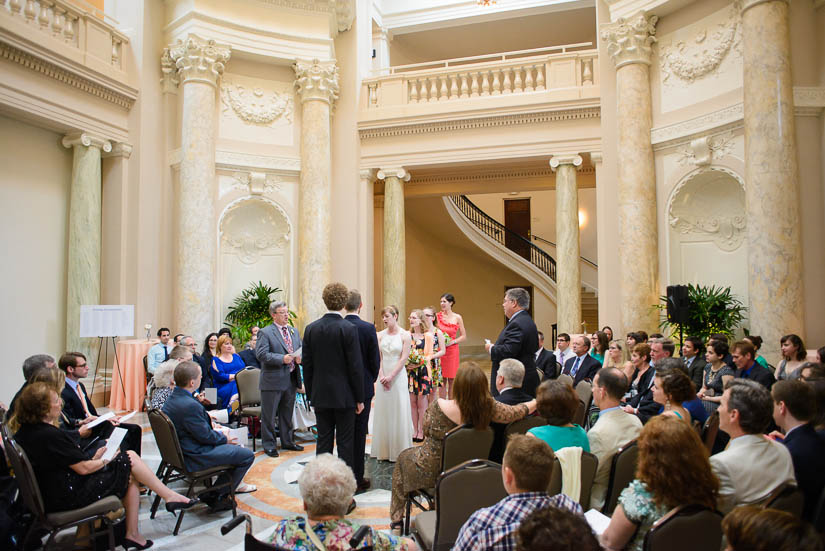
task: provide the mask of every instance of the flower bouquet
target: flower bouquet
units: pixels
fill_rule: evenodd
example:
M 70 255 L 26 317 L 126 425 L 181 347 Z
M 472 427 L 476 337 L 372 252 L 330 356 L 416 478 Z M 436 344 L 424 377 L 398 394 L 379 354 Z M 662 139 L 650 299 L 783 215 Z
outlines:
M 427 364 L 427 358 L 421 351 L 416 348 L 411 348 L 407 361 L 406 366 L 407 371 L 414 371 L 423 366 Z

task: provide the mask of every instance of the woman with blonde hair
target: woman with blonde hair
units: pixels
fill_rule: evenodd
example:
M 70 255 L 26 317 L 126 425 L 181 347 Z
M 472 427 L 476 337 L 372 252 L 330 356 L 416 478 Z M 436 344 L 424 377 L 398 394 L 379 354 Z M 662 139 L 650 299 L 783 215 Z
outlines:
M 615 339 L 609 343 L 607 354 L 605 356 L 603 367 L 614 367 L 622 369 L 629 360 L 629 357 L 625 349 L 625 342 L 620 339 Z
M 433 353 L 433 334 L 427 331 L 422 310 L 416 309 L 411 312 L 409 317 L 410 327 L 411 346 L 407 362 L 408 386 L 413 426 L 413 442 L 423 442 L 423 431 L 424 418 L 429 402 L 429 394 L 433 392 L 432 379 L 431 360 Z
M 441 360 L 447 351 L 447 335 L 435 324 L 436 318 L 435 310 L 431 305 L 422 310 L 427 331 L 433 335 L 433 352 L 431 360 L 432 382 L 434 391 L 429 394 L 428 399 L 430 405 L 437 395 L 435 388 L 440 394 L 444 384 L 441 364 Z
M 486 429 L 492 421 L 504 424 L 520 419 L 536 410 L 536 399 L 511 407 L 492 399 L 487 376 L 475 362 L 465 362 L 459 368 L 455 377 L 454 399 L 437 399 L 429 406 L 424 421 L 424 445 L 407 449 L 399 455 L 392 476 L 392 491 L 390 511 L 393 530 L 401 527 L 406 495 L 412 491 L 434 486 L 440 470 L 444 435 L 450 430 L 461 424 L 469 424 L 478 429 Z

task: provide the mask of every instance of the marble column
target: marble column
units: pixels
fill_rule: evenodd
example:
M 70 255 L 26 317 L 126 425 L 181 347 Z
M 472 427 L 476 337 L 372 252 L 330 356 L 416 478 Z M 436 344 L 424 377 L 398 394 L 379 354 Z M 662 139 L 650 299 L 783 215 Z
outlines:
M 358 246 L 359 252 L 357 288 L 361 291 L 363 306 L 361 313 L 362 319 L 372 322 L 377 318 L 375 310 L 374 273 L 374 225 L 375 205 L 374 185 L 377 171 L 373 169 L 361 169 L 359 173 L 360 183 L 358 195 Z
M 650 135 L 652 123 L 649 72 L 657 17 L 641 13 L 603 25 L 601 29 L 601 37 L 607 44 L 607 50 L 616 65 L 618 149 L 618 205 L 620 256 L 619 284 L 621 311 L 621 326 L 628 330 L 645 330 L 650 332 L 658 328 L 658 315 L 652 306 L 658 303 L 659 292 L 658 273 L 658 243 L 656 185 L 653 154 Z
M 181 159 L 178 192 L 175 203 L 177 248 L 176 255 L 176 278 L 175 327 L 200 340 L 216 326 L 215 291 L 215 277 L 217 261 L 217 239 L 214 225 L 215 209 L 215 178 L 216 98 L 218 81 L 230 56 L 230 48 L 190 34 L 185 40 L 180 40 L 168 50 L 169 57 L 174 60 L 182 92 L 181 147 Z
M 746 203 L 748 250 L 749 329 L 751 333 L 761 335 L 765 342 L 764 353 L 773 364 L 779 359 L 779 340 L 783 334 L 794 333 L 804 336 L 804 320 L 798 167 L 791 69 L 788 9 L 788 0 L 745 0 L 742 9 L 744 72 L 744 112 Z
M 67 258 L 66 350 L 80 352 L 86 355 L 90 362 L 97 360 L 89 353 L 97 346 L 93 338 L 79 338 L 81 305 L 95 305 L 100 303 L 101 279 L 102 178 L 101 173 L 101 153 L 112 151 L 111 143 L 104 138 L 85 132 L 77 132 L 65 136 L 62 141 L 64 146 L 73 149 L 73 162 L 69 212 L 69 236 Z
M 577 333 L 581 332 L 582 311 L 581 306 L 581 272 L 579 260 L 580 256 L 580 243 L 578 219 L 578 196 L 576 170 L 583 163 L 580 155 L 558 155 L 552 157 L 549 164 L 556 174 L 556 279 L 557 324 L 559 332 Z
M 339 70 L 335 61 L 315 61 L 297 61 L 293 66 L 296 76 L 295 85 L 302 104 L 301 133 L 301 168 L 299 194 L 298 283 L 298 324 L 301 329 L 324 314 L 326 310 L 322 298 L 323 287 L 331 282 L 331 163 L 330 126 L 331 108 L 339 93 L 338 74 Z
M 409 172 L 402 167 L 380 169 L 376 176 L 385 181 L 384 196 L 383 249 L 383 301 L 382 308 L 389 305 L 395 305 L 399 310 L 399 323 L 406 323 L 406 262 L 405 239 L 405 205 L 403 183 L 409 181 L 411 176 Z

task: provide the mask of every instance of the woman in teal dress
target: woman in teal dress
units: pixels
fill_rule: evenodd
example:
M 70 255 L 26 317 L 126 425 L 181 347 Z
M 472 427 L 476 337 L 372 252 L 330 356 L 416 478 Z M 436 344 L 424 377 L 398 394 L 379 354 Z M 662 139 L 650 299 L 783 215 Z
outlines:
M 720 481 L 712 471 L 706 450 L 694 429 L 688 424 L 674 416 L 659 415 L 651 418 L 643 428 L 637 440 L 638 449 L 637 478 L 620 494 L 619 503 L 612 516 L 610 523 L 601 536 L 601 543 L 606 551 L 619 550 L 642 551 L 645 535 L 654 523 L 672 509 L 682 504 L 698 504 L 715 510 Z
M 589 440 L 586 433 L 581 426 L 572 423 L 580 401 L 574 389 L 567 383 L 557 380 L 549 380 L 542 383 L 537 390 L 537 412 L 547 421 L 547 425 L 533 428 L 528 431 L 528 435 L 542 439 L 552 448 L 554 452 L 565 447 L 575 446 L 580 447 L 585 451 L 590 452 Z
M 356 488 L 356 483 L 351 470 L 342 460 L 330 454 L 322 454 L 311 460 L 298 477 L 298 483 L 307 517 L 298 516 L 281 520 L 277 523 L 269 541 L 282 548 L 298 551 L 317 551 L 322 548 L 328 551 L 345 551 L 351 549 L 349 541 L 360 527 L 356 521 L 345 518 Z M 412 540 L 369 529 L 369 533 L 356 547 L 361 550 L 371 544 L 376 551 L 412 551 L 418 548 Z

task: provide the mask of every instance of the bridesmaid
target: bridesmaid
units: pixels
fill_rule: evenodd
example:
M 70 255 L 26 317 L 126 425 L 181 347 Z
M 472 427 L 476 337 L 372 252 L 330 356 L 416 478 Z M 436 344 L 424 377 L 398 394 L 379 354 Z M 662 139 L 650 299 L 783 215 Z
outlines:
M 444 332 L 435 325 L 435 311 L 433 307 L 427 307 L 423 309 L 425 325 L 428 333 L 433 334 L 433 351 L 431 368 L 432 374 L 432 385 L 434 390 L 428 396 L 428 400 L 430 404 L 435 400 L 436 396 L 435 389 L 441 389 L 444 385 L 442 374 L 441 359 L 446 353 L 446 336 Z
M 454 296 L 449 293 L 445 293 L 440 300 L 441 311 L 437 313 L 438 327 L 448 335 L 451 339 L 446 348 L 446 352 L 441 361 L 442 375 L 445 385 L 441 387 L 439 394 L 442 399 L 453 399 L 453 385 L 459 363 L 459 344 L 467 338 L 462 316 L 452 311 L 455 301 Z
M 411 312 L 409 317 L 411 341 L 410 353 L 407 364 L 408 382 L 414 434 L 413 442 L 423 442 L 424 434 L 424 419 L 429 402 L 428 395 L 433 392 L 431 366 L 430 360 L 433 354 L 433 335 L 426 330 L 423 313 L 419 308 Z M 415 359 L 420 357 L 421 361 Z

